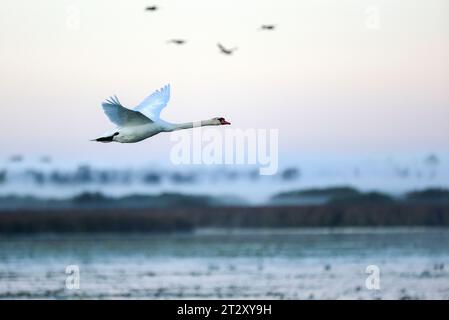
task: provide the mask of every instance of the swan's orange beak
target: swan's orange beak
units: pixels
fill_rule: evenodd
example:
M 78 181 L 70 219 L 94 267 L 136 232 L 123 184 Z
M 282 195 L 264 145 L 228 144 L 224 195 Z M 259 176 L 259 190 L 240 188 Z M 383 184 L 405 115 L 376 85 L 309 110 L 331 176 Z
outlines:
M 218 119 L 220 120 L 221 125 L 230 125 L 231 123 L 227 121 L 223 118 Z

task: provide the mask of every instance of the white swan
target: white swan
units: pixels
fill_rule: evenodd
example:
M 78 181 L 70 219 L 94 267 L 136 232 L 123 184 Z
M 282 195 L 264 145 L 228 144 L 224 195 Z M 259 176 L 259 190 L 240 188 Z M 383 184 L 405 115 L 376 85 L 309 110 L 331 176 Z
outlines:
M 153 93 L 144 100 L 133 110 L 126 108 L 121 104 L 116 96 L 112 97 L 102 104 L 105 113 L 111 121 L 118 127 L 91 141 L 106 142 L 134 143 L 150 137 L 162 132 L 169 132 L 182 129 L 187 129 L 199 126 L 230 125 L 231 124 L 222 117 L 218 117 L 207 120 L 177 124 L 170 123 L 160 119 L 161 110 L 167 105 L 170 97 L 170 85 L 167 85 Z

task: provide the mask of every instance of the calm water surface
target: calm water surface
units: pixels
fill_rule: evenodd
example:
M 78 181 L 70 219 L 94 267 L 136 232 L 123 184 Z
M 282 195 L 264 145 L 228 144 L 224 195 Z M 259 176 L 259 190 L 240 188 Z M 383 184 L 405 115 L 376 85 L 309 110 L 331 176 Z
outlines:
M 425 228 L 390 228 L 358 229 L 324 229 L 202 230 L 189 234 L 103 234 L 0 236 L 0 298 L 19 299 L 64 299 L 68 298 L 109 299 L 123 298 L 142 299 L 374 299 L 449 299 L 449 229 Z M 66 287 L 66 269 L 67 265 L 77 265 L 80 271 L 80 289 L 70 289 Z M 380 271 L 380 290 L 369 290 L 365 285 L 368 275 L 365 269 L 370 265 L 376 265 Z

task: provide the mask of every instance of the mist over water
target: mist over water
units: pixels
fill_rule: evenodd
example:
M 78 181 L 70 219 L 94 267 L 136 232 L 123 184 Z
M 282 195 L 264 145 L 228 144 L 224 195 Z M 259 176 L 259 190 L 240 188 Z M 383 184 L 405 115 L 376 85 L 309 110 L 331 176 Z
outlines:
M 149 163 L 142 161 L 136 163 L 85 161 L 74 160 L 70 163 L 57 159 L 17 156 L 4 159 L 0 165 L 0 195 L 14 195 L 61 199 L 71 197 L 86 192 L 99 192 L 105 195 L 118 197 L 135 194 L 157 194 L 168 192 L 217 196 L 238 196 L 239 203 L 256 204 L 264 204 L 276 193 L 300 189 L 348 185 L 364 191 L 377 191 L 389 193 L 398 196 L 408 191 L 433 187 L 445 188 L 449 186 L 449 168 L 448 155 L 442 152 L 437 154 L 431 153 L 423 153 L 391 155 L 359 155 L 350 157 L 341 155 L 298 155 L 294 157 L 285 157 L 276 175 L 266 176 L 259 175 L 258 166 L 244 165 L 173 165 L 167 162 Z

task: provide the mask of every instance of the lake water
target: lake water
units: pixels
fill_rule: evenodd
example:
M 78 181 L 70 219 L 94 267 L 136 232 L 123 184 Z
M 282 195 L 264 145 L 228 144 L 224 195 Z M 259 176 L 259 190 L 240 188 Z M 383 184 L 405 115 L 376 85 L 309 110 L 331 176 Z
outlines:
M 368 299 L 449 299 L 449 229 L 410 228 L 346 229 L 327 229 L 202 230 L 187 234 L 115 234 L 7 236 L 0 236 L 0 298 L 19 299 L 115 299 L 119 298 L 146 299 Z M 66 288 L 66 280 L 74 277 L 65 273 L 67 265 L 76 265 L 79 269 L 79 289 Z M 365 273 L 370 264 L 379 270 L 379 290 L 365 284 L 367 278 L 373 279 L 376 274 Z

